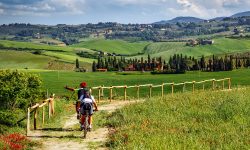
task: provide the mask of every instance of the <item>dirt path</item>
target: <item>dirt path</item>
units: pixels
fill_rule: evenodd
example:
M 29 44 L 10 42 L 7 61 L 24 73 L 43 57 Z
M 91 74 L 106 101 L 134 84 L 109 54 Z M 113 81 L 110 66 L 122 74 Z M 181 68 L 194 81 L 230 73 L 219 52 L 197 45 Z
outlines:
M 65 117 L 65 123 L 63 127 L 59 128 L 47 129 L 32 131 L 29 136 L 31 139 L 38 140 L 42 143 L 42 147 L 38 149 L 47 150 L 69 150 L 90 149 L 107 149 L 104 145 L 107 139 L 107 136 L 110 130 L 106 127 L 97 129 L 88 133 L 86 140 L 82 138 L 83 134 L 83 132 L 79 130 L 79 122 L 76 118 L 76 114 L 72 115 L 70 115 Z M 106 104 L 98 107 L 101 112 L 102 110 L 110 113 L 126 105 L 128 105 L 137 102 L 135 101 L 113 101 L 112 103 Z

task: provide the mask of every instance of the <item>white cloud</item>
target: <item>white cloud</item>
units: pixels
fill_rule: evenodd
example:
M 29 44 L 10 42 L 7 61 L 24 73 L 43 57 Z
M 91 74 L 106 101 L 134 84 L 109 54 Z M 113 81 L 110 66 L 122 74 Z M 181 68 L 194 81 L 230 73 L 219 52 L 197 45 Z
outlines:
M 84 13 L 85 5 L 85 0 L 47 0 L 44 2 L 50 6 L 53 6 L 54 7 L 56 11 L 60 11 L 65 12 L 71 14 L 82 14 Z
M 15 4 L 9 5 L 11 4 L 1 4 L 0 2 L 0 9 L 6 10 L 5 11 L 9 14 L 15 16 L 31 15 L 36 16 L 42 16 L 46 15 L 47 16 L 53 14 L 83 14 L 84 12 L 85 4 L 85 0 L 42 0 L 44 1 L 39 1 L 35 3 L 27 4 Z
M 0 9 L 0 14 L 3 14 L 4 12 L 4 10 L 2 9 Z
M 115 0 L 113 1 L 120 3 L 118 4 L 127 5 L 157 5 L 168 2 L 168 0 Z

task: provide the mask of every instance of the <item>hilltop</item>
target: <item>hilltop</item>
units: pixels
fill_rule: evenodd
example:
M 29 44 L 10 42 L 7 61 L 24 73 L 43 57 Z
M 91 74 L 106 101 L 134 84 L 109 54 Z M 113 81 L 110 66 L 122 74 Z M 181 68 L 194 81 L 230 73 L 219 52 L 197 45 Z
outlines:
M 158 22 L 153 23 L 156 24 L 164 24 L 168 23 L 172 24 L 176 24 L 177 22 L 182 23 L 188 23 L 192 22 L 197 23 L 204 21 L 204 19 L 202 19 L 194 17 L 175 17 L 177 18 L 172 18 L 174 19 L 163 21 L 165 20 Z
M 239 17 L 243 17 L 250 16 L 250 11 L 245 11 L 247 12 L 243 12 L 237 13 L 231 16 L 232 17 L 236 18 Z

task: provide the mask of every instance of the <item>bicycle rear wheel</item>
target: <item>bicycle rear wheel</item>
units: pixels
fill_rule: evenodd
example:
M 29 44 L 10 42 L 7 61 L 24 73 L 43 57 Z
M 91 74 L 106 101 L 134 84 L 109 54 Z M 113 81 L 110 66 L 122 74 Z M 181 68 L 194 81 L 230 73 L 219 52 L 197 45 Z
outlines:
M 86 138 L 88 130 L 88 123 L 89 113 L 90 112 L 86 111 L 85 112 L 86 117 L 85 115 L 84 128 L 84 138 Z

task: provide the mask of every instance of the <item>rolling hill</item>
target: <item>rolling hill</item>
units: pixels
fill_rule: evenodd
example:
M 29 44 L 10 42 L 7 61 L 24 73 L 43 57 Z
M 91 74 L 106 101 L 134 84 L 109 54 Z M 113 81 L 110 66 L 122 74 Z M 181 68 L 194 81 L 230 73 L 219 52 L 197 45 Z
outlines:
M 231 16 L 232 17 L 237 18 L 237 17 L 250 16 L 250 11 L 245 11 L 247 12 L 243 12 L 237 13 Z
M 181 54 L 189 56 L 200 57 L 203 55 L 206 56 L 210 56 L 214 54 L 217 55 L 222 55 L 228 53 L 228 54 L 232 53 L 243 52 L 249 52 L 250 50 L 250 40 L 248 39 L 243 39 L 239 40 L 237 39 L 221 38 L 217 38 L 213 40 L 216 42 L 212 45 L 202 45 L 194 47 L 186 46 L 185 44 L 187 43 L 183 42 L 159 42 L 153 43 L 149 45 L 145 48 L 145 54 L 140 56 L 137 56 L 138 58 L 143 57 L 147 58 L 147 54 L 149 54 L 153 57 L 160 57 L 160 56 L 165 59 L 168 59 L 170 55 L 177 54 Z
M 106 52 L 120 54 L 134 54 L 141 53 L 146 45 L 147 45 L 151 42 L 129 42 L 122 40 L 113 40 L 97 39 L 93 39 L 91 40 L 90 40 L 73 45 L 70 47 L 79 48 L 85 48 L 89 49 L 100 50 Z
M 22 69 L 25 67 L 24 66 L 28 66 L 28 68 L 35 69 L 45 69 L 44 65 L 40 66 L 40 62 L 32 61 L 34 58 L 38 58 L 38 59 L 43 58 L 42 56 L 47 59 L 42 60 L 43 65 L 44 63 L 48 64 L 51 60 L 55 60 L 59 61 L 64 62 L 67 64 L 69 63 L 74 64 L 76 59 L 78 59 L 82 67 L 83 66 L 87 68 L 87 69 L 91 69 L 91 64 L 93 61 L 93 59 L 80 57 L 74 52 L 79 51 L 93 52 L 93 51 L 83 48 L 64 47 L 56 46 L 51 46 L 43 44 L 37 44 L 29 42 L 20 42 L 14 41 L 0 40 L 0 49 L 2 54 L 4 49 L 4 53 L 8 53 L 9 57 L 11 57 L 13 61 L 18 63 L 15 66 L 14 63 L 9 63 L 10 60 L 7 59 L 2 56 L 3 58 L 1 59 L 0 60 L 1 64 L 13 64 L 15 69 Z M 30 63 L 23 66 L 21 65 L 18 65 L 21 57 L 24 63 L 25 62 Z M 38 57 L 40 55 L 35 55 L 31 53 L 38 50 L 42 52 L 39 58 Z M 2 70 L 4 66 L 1 65 L 0 67 Z M 12 50 L 10 51 L 5 51 L 7 50 Z M 47 60 L 48 57 L 50 61 Z M 17 53 L 18 50 L 19 53 Z M 12 51 L 15 50 L 17 51 Z M 25 57 L 22 56 L 24 55 Z M 36 65 L 37 62 L 37 67 Z M 14 67 L 9 67 L 12 68 Z
M 205 20 L 199 18 L 193 17 L 175 17 L 177 18 L 172 18 L 174 19 L 164 21 L 163 19 L 163 21 L 152 23 L 155 24 L 164 24 L 169 23 L 174 24 L 178 22 L 181 23 L 185 23 L 192 22 L 197 23 Z

